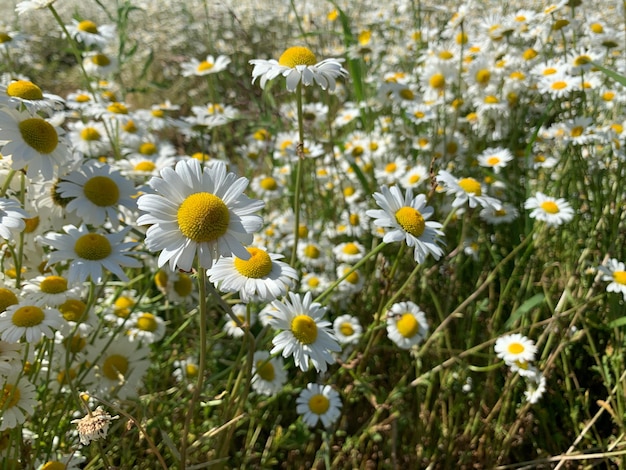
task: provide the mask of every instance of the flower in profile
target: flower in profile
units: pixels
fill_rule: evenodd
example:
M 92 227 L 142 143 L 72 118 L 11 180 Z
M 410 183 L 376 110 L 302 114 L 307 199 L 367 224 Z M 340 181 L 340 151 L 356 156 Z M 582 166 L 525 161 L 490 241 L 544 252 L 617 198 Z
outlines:
M 327 309 L 317 302 L 313 302 L 311 293 L 307 292 L 303 298 L 298 294 L 288 292 L 290 300 L 274 301 L 271 305 L 276 309 L 272 313 L 271 325 L 281 331 L 273 340 L 274 347 L 269 354 L 281 353 L 286 358 L 293 355 L 296 367 L 304 371 L 309 370 L 309 359 L 318 372 L 326 372 L 328 364 L 336 363 L 331 353 L 340 352 L 341 348 L 330 328 L 330 322 L 322 319 Z
M 426 198 L 423 194 L 413 197 L 412 189 L 408 188 L 404 197 L 397 186 L 390 187 L 382 186 L 380 194 L 375 192 L 373 196 L 381 210 L 367 210 L 366 215 L 374 219 L 374 225 L 388 229 L 383 238 L 383 242 L 388 243 L 393 242 L 406 241 L 407 245 L 414 247 L 414 258 L 417 263 L 423 263 L 426 257 L 430 254 L 436 259 L 440 258 L 444 251 L 436 244 L 441 242 L 439 238 L 443 233 L 439 228 L 443 227 L 439 222 L 427 221 L 432 215 L 434 211 L 431 206 L 426 206 Z
M 57 0 L 24 0 L 16 4 L 15 9 L 20 16 L 21 14 L 37 10 L 44 9 L 53 4 Z
M 0 85 L 0 104 L 19 111 L 22 106 L 34 114 L 38 111 L 50 112 L 55 109 L 63 108 L 64 100 L 60 96 L 46 93 L 43 92 L 40 87 L 31 81 L 18 79 L 12 81 L 6 85 Z
M 497 338 L 494 348 L 497 355 L 500 359 L 504 360 L 507 365 L 518 364 L 525 364 L 534 360 L 537 349 L 533 341 L 519 333 L 507 335 Z
M 325 428 L 329 428 L 340 418 L 342 403 L 339 393 L 329 385 L 323 385 L 312 383 L 308 383 L 306 389 L 303 389 L 296 400 L 297 406 L 296 410 L 298 414 L 302 416 L 305 423 L 310 427 L 315 427 L 321 421 Z
M 545 222 L 550 226 L 558 226 L 571 220 L 574 215 L 574 211 L 570 204 L 563 198 L 554 198 L 546 195 L 538 191 L 536 195 L 527 199 L 524 205 L 524 209 L 531 209 L 530 217 Z
M 112 42 L 115 38 L 116 30 L 116 25 L 114 24 L 97 25 L 94 21 L 87 19 L 80 21 L 76 19 L 72 19 L 72 23 L 66 26 L 66 27 L 72 38 L 80 42 L 86 46 L 94 46 L 101 49 Z
M 3 389 L 0 396 L 0 410 L 2 410 L 2 420 L 0 420 L 0 431 L 14 428 L 25 421 L 26 414 L 31 415 L 34 413 L 34 408 L 37 404 L 35 385 L 29 383 L 25 377 L 20 377 L 20 373 L 14 373 L 6 377 L 0 379 L 3 384 Z
M 519 216 L 519 211 L 512 205 L 507 203 L 503 203 L 501 209 L 495 209 L 494 207 L 490 206 L 482 208 L 479 214 L 480 218 L 491 224 L 496 225 L 512 222 L 514 220 Z
M 421 343 L 428 333 L 429 326 L 424 313 L 416 304 L 410 301 L 394 303 L 387 313 L 387 329 L 388 337 L 402 349 L 408 349 Z
M 22 287 L 22 291 L 35 301 L 40 302 L 44 305 L 53 307 L 57 307 L 67 301 L 68 298 L 80 296 L 80 288 L 77 287 L 69 288 L 67 279 L 61 276 L 55 275 L 50 275 L 44 276 L 42 275 L 25 281 Z
M 333 329 L 340 344 L 352 344 L 357 343 L 362 333 L 362 327 L 357 317 L 348 314 L 344 314 L 336 318 L 333 323 Z
M 2 198 L 0 201 L 0 236 L 6 240 L 13 240 L 17 234 L 25 228 L 25 220 L 31 217 L 24 211 L 18 201 L 8 198 Z
M 0 376 L 7 376 L 13 373 L 20 373 L 23 367 L 21 359 L 22 356 L 23 344 L 19 343 L 13 343 L 4 341 L 0 341 Z M 1 405 L 0 409 L 2 409 Z
M 70 422 L 77 425 L 80 441 L 82 445 L 87 445 L 92 441 L 103 439 L 107 437 L 108 432 L 111 422 L 112 421 L 119 418 L 119 416 L 112 416 L 100 406 L 95 410 L 87 414 L 82 418 L 73 420 Z
M 621 293 L 626 301 L 626 267 L 624 263 L 612 257 L 606 264 L 601 266 L 597 269 L 602 273 L 601 281 L 610 281 L 606 288 L 607 292 Z
M 127 227 L 116 233 L 101 233 L 97 231 L 90 231 L 85 224 L 77 228 L 72 225 L 64 226 L 65 234 L 52 232 L 45 235 L 42 240 L 56 250 L 50 253 L 48 263 L 50 265 L 59 262 L 69 262 L 69 271 L 66 277 L 70 285 L 83 282 L 90 278 L 95 284 L 102 281 L 105 270 L 114 274 L 124 281 L 129 280 L 121 267 L 140 267 L 141 263 L 126 252 L 138 243 L 124 241 L 131 227 Z
M 489 196 L 483 195 L 484 189 L 480 182 L 471 177 L 457 178 L 445 170 L 441 170 L 437 176 L 437 181 L 443 184 L 446 193 L 456 196 L 452 203 L 452 208 L 457 208 L 468 202 L 469 208 L 475 208 L 478 204 L 482 207 L 494 207 L 496 210 L 501 208 L 501 202 L 497 199 Z
M 202 76 L 217 73 L 226 69 L 232 60 L 223 54 L 216 57 L 212 55 L 208 55 L 204 60 L 200 61 L 194 58 L 187 62 L 181 64 L 183 77 L 194 76 Z
M 161 172 L 161 177 L 153 177 L 148 183 L 157 194 L 144 194 L 138 198 L 138 208 L 146 213 L 136 221 L 140 225 L 151 224 L 146 233 L 145 244 L 150 251 L 161 251 L 158 260 L 159 268 L 168 262 L 171 270 L 182 269 L 189 272 L 197 255 L 200 268 L 209 269 L 219 257 L 236 256 L 243 260 L 250 259 L 250 254 L 245 247 L 253 241 L 253 233 L 262 227 L 262 217 L 253 214 L 264 206 L 263 201 L 252 200 L 243 194 L 248 182 L 246 178 L 239 178 L 233 173 L 227 173 L 224 162 L 217 162 L 209 167 L 202 168 L 197 160 L 189 159 L 178 162 L 175 168 L 164 168 Z
M 531 404 L 536 404 L 546 391 L 546 379 L 544 375 L 540 372 L 536 371 L 535 375 L 527 378 L 526 385 L 527 383 L 527 388 L 524 392 L 525 397 L 527 401 Z
M 253 364 L 251 384 L 252 389 L 257 393 L 268 396 L 275 395 L 281 391 L 287 379 L 286 371 L 283 368 L 283 361 L 281 357 L 271 357 L 268 351 L 255 351 L 253 358 Z
M 210 282 L 214 283 L 218 289 L 224 292 L 238 292 L 242 302 L 259 301 L 271 301 L 286 294 L 288 290 L 298 278 L 296 270 L 284 262 L 279 261 L 283 256 L 279 254 L 269 253 L 262 248 L 248 247 L 249 259 L 244 259 L 234 256 L 220 258 L 207 272 Z
M 0 340 L 15 343 L 24 337 L 27 342 L 32 344 L 36 343 L 44 336 L 50 338 L 54 337 L 54 329 L 60 328 L 62 324 L 62 320 L 61 313 L 56 309 L 44 307 L 34 302 L 24 301 L 10 306 L 0 314 Z
M 324 90 L 334 91 L 337 77 L 346 77 L 349 73 L 342 66 L 343 59 L 330 58 L 317 62 L 316 56 L 309 48 L 299 46 L 289 48 L 283 52 L 278 61 L 274 59 L 266 60 L 257 59 L 248 61 L 254 67 L 252 73 L 252 84 L 260 77 L 260 88 L 265 88 L 266 82 L 280 76 L 286 77 L 286 88 L 292 93 L 300 83 L 306 86 L 317 84 Z

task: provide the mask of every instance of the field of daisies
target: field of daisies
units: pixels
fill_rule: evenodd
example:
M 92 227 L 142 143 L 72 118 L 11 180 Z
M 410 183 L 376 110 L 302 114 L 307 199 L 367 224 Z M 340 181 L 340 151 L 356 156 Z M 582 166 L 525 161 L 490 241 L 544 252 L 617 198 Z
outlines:
M 14 0 L 3 2 L 0 35 L 0 470 L 8 469 L 409 468 L 618 468 L 626 465 L 626 112 L 626 11 L 623 3 L 614 0 L 541 2 L 389 0 L 266 1 L 154 0 Z

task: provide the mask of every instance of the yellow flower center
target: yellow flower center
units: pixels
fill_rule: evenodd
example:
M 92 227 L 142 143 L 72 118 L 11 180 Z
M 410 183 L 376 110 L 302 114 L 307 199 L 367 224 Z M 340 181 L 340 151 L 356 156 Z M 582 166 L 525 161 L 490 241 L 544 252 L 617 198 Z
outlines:
M 62 370 L 58 373 L 56 378 L 58 383 L 64 385 L 69 385 L 70 381 L 76 378 L 77 374 L 74 369 L 68 369 L 70 371 Z M 49 468 L 48 464 L 55 462 L 49 462 L 40 468 L 42 469 L 59 468 L 63 469 L 65 468 L 64 464 L 62 467 L 50 466 Z
M 211 159 L 210 155 L 202 152 L 195 152 L 191 157 L 201 162 L 205 162 Z
M 6 384 L 3 389 L 2 397 L 1 395 L 0 400 L 0 409 L 7 410 L 16 406 L 19 401 L 21 396 L 19 388 L 16 387 L 10 384 Z
M 184 236 L 198 243 L 207 242 L 215 240 L 226 233 L 230 222 L 230 214 L 228 208 L 221 198 L 210 193 L 200 192 L 188 196 L 179 207 L 177 215 L 177 219 L 179 227 Z
M 357 285 L 360 279 L 360 277 L 357 271 L 354 271 L 348 275 L 345 280 L 347 282 L 353 285 Z M 346 268 L 349 269 L 351 268 Z
M 75 354 L 82 351 L 86 347 L 87 343 L 86 339 L 78 335 L 73 336 L 65 339 L 63 343 L 66 349 L 71 353 Z M 71 370 L 74 374 L 75 376 L 75 371 Z
M 408 206 L 404 206 L 395 213 L 396 220 L 403 230 L 416 237 L 420 237 L 424 233 L 426 225 L 425 226 L 425 221 L 421 213 L 417 210 Z
M 2 44 L 10 42 L 13 40 L 11 36 L 8 33 L 4 32 L 0 32 L 0 44 Z
M 187 363 L 185 367 L 185 370 L 187 377 L 192 378 L 197 376 L 198 372 L 198 368 L 197 364 Z
M 275 370 L 273 364 L 269 361 L 263 360 L 259 360 L 256 364 L 256 372 L 259 377 L 264 380 L 270 382 L 274 381 L 275 375 Z
M 245 260 L 235 257 L 234 262 L 234 266 L 239 273 L 245 277 L 257 279 L 263 278 L 271 272 L 272 268 L 272 261 L 269 255 L 264 250 L 254 247 L 246 248 L 250 254 L 250 259 Z
M 283 52 L 278 61 L 280 65 L 293 68 L 299 65 L 311 66 L 317 63 L 316 57 L 312 51 L 306 47 L 296 46 L 289 48 Z
M 80 136 L 82 140 L 89 141 L 97 141 L 101 139 L 101 135 L 95 128 L 91 127 L 86 127 L 80 132 Z
M 410 313 L 404 313 L 401 317 L 396 324 L 398 331 L 403 337 L 407 338 L 411 338 L 418 334 L 420 326 L 415 316 Z
M 75 101 L 79 103 L 85 103 L 91 101 L 91 97 L 85 94 L 80 94 L 76 96 Z
M 40 284 L 40 290 L 45 293 L 52 294 L 56 294 L 61 293 L 66 291 L 68 287 L 67 280 L 60 276 L 49 276 L 42 280 Z
M 42 90 L 36 85 L 29 81 L 25 80 L 15 80 L 8 85 L 6 89 L 6 94 L 11 97 L 21 98 L 27 100 L 43 100 L 43 95 Z
M 409 101 L 414 99 L 415 97 L 415 95 L 412 90 L 411 90 L 407 88 L 406 89 L 402 89 L 399 94 L 402 99 Z
M 578 137 L 582 135 L 584 131 L 584 130 L 583 126 L 576 126 L 574 127 L 573 127 L 570 133 L 572 137 Z
M 613 277 L 614 281 L 620 284 L 625 285 L 626 285 L 626 271 L 617 271 L 613 272 Z
M 354 329 L 351 323 L 347 322 L 343 322 L 339 327 L 339 330 L 341 334 L 347 337 L 351 337 L 354 333 Z
M 440 90 L 444 88 L 446 83 L 445 76 L 441 73 L 436 73 L 430 77 L 429 83 L 432 88 Z
M 308 404 L 310 411 L 318 415 L 322 415 L 327 412 L 330 406 L 330 402 L 327 397 L 321 394 L 316 394 L 311 397 Z
M 531 48 L 530 48 L 523 52 L 523 59 L 528 61 L 534 59 L 536 56 L 537 58 L 538 53 L 537 51 Z
M 355 243 L 349 242 L 345 244 L 343 248 L 343 252 L 346 254 L 355 255 L 360 253 L 360 251 L 358 247 Z
M 319 258 L 320 254 L 321 254 L 319 249 L 314 245 L 313 245 L 308 244 L 304 249 L 304 253 L 307 258 L 315 259 Z
M 132 133 L 136 133 L 138 130 L 133 120 L 128 120 L 122 127 L 125 132 Z
M 487 104 L 496 104 L 500 102 L 499 98 L 493 95 L 487 95 L 484 100 L 484 103 Z
M 124 376 L 128 371 L 129 364 L 128 360 L 125 356 L 113 354 L 106 358 L 103 365 L 102 370 L 105 376 L 109 379 L 115 381 L 119 380 L 119 375 Z
M 509 344 L 507 349 L 509 353 L 517 355 L 522 353 L 525 349 L 524 345 L 522 343 L 514 342 L 510 344 Z
M 29 328 L 41 324 L 45 317 L 43 310 L 39 307 L 31 305 L 28 305 L 17 309 L 12 316 L 11 320 L 14 325 L 18 327 Z
M 178 278 L 173 284 L 173 288 L 176 293 L 181 297 L 185 297 L 191 294 L 193 285 L 192 281 L 190 277 L 184 274 L 180 273 Z
M 98 30 L 97 26 L 93 21 L 87 20 L 83 20 L 77 25 L 77 29 L 83 32 L 89 33 L 92 34 L 98 34 Z
M 351 196 L 355 194 L 356 190 L 354 187 L 350 186 L 344 188 L 343 192 L 344 196 L 350 197 Z
M 154 109 L 151 111 L 151 115 L 154 117 L 158 118 L 162 118 L 166 115 L 165 114 L 164 110 L 160 109 Z
M 277 189 L 278 185 L 275 179 L 271 177 L 265 177 L 260 181 L 260 185 L 262 189 L 270 191 L 273 191 Z
M 92 261 L 98 261 L 106 258 L 112 253 L 112 248 L 108 239 L 103 235 L 95 233 L 90 233 L 81 236 L 76 242 L 74 246 L 74 251 L 80 258 Z
M 165 271 L 161 269 L 156 272 L 154 279 L 155 285 L 160 289 L 164 289 L 166 288 L 169 277 Z
M 492 156 L 487 159 L 487 164 L 491 166 L 495 166 L 501 162 L 500 158 L 496 156 Z
M 359 225 L 360 221 L 360 218 L 358 214 L 353 214 L 355 213 L 349 215 L 349 222 L 351 226 L 355 226 Z
M 308 235 L 309 231 L 307 226 L 303 224 L 300 224 L 298 230 L 298 231 L 300 238 L 306 238 Z
M 574 63 L 575 66 L 582 66 L 587 64 L 591 62 L 592 60 L 590 59 L 592 58 L 587 55 L 582 55 L 575 58 Z
M 148 172 L 146 173 L 154 172 L 156 168 L 156 166 L 153 162 L 145 160 L 138 163 L 134 166 L 134 170 L 136 171 L 143 172 Z
M 117 183 L 109 177 L 105 176 L 94 176 L 85 183 L 83 187 L 83 191 L 86 198 L 94 204 L 100 207 L 106 207 L 114 205 L 119 201 L 119 189 Z
M 315 288 L 319 286 L 320 282 L 319 278 L 315 277 L 310 277 L 312 278 L 309 278 L 307 283 L 311 288 Z
M 138 150 L 140 154 L 145 155 L 152 155 L 156 153 L 157 151 L 157 147 L 154 143 L 150 142 L 145 142 L 140 145 L 139 150 Z
M 107 108 L 108 111 L 115 114 L 128 114 L 128 110 L 126 106 L 123 104 L 119 102 L 115 102 L 110 104 Z
M 551 214 L 555 214 L 559 212 L 559 208 L 557 204 L 555 202 L 551 201 L 546 201 L 542 203 L 541 203 L 540 207 L 546 212 Z
M 598 23 L 592 23 L 590 26 L 591 31 L 596 34 L 600 34 L 604 32 L 604 29 L 602 24 Z
M 397 164 L 393 162 L 389 163 L 385 166 L 385 172 L 388 173 L 392 173 L 396 171 L 397 169 Z
M 438 53 L 438 57 L 443 60 L 449 60 L 454 57 L 454 55 L 451 51 L 447 50 L 443 50 Z
M 371 38 L 371 31 L 367 30 L 364 30 L 359 33 L 358 37 L 358 41 L 361 46 L 365 46 L 366 45 L 370 42 Z
M 136 324 L 137 328 L 143 331 L 152 332 L 156 331 L 158 327 L 158 323 L 154 315 L 149 313 L 145 312 L 138 318 Z
M 105 54 L 99 53 L 92 56 L 91 57 L 90 59 L 94 65 L 101 67 L 105 67 L 109 65 L 110 64 L 110 60 Z
M 25 143 L 41 154 L 50 154 L 55 150 L 58 144 L 58 134 L 54 127 L 50 123 L 43 119 L 39 118 L 27 118 L 19 123 L 18 126 L 20 133 Z
M 290 327 L 291 331 L 295 338 L 301 343 L 306 345 L 314 343 L 316 340 L 318 332 L 317 326 L 313 318 L 304 314 L 300 314 L 293 318 Z
M 459 186 L 467 193 L 471 194 L 475 194 L 477 196 L 481 196 L 482 190 L 480 183 L 473 178 L 463 178 L 458 181 Z
M 87 305 L 79 299 L 67 299 L 63 304 L 59 306 L 59 310 L 66 321 L 79 322 L 83 317 L 86 311 Z
M 18 299 L 15 293 L 10 290 L 6 288 L 0 288 L 0 312 L 4 312 L 9 306 L 14 305 L 18 303 Z
M 557 81 L 551 84 L 551 88 L 555 90 L 561 90 L 566 88 L 567 86 L 567 82 L 563 81 Z
M 214 66 L 214 64 L 205 60 L 198 64 L 197 69 L 198 72 L 206 71 L 212 69 Z
M 490 81 L 491 73 L 489 70 L 485 69 L 480 69 L 482 70 L 477 71 L 475 77 L 477 82 L 482 85 L 486 85 Z
M 414 174 L 409 177 L 409 183 L 412 184 L 417 184 L 420 180 L 421 179 L 419 175 L 418 174 Z

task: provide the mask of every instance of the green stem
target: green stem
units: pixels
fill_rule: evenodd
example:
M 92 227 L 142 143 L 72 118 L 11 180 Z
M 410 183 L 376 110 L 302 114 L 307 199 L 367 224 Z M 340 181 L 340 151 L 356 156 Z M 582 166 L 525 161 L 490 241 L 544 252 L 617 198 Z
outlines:
M 293 208 L 294 214 L 294 242 L 290 262 L 290 266 L 295 266 L 297 255 L 297 251 L 299 239 L 300 211 L 300 202 L 303 171 L 304 151 L 304 135 L 303 116 L 302 93 L 302 85 L 300 81 L 296 89 L 297 105 L 298 129 L 299 141 L 297 145 L 297 155 L 298 161 L 296 171 L 296 179 L 295 183 Z

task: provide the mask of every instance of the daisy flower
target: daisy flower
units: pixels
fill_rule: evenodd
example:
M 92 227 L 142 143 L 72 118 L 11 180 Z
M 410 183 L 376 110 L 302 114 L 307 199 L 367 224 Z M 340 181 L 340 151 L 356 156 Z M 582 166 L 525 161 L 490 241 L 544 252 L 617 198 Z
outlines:
M 223 314 L 226 321 L 223 328 L 224 332 L 229 336 L 235 338 L 240 338 L 244 336 L 245 332 L 244 328 L 247 329 L 256 323 L 257 314 L 251 311 L 248 317 L 247 308 L 245 304 L 236 304 L 232 306 L 232 312 L 239 321 L 240 322 L 235 321 L 228 313 Z M 242 324 L 243 328 L 238 325 Z
M 128 180 L 118 171 L 106 164 L 94 163 L 90 161 L 68 175 L 63 177 L 57 188 L 62 198 L 72 199 L 66 206 L 68 212 L 73 212 L 85 223 L 96 226 L 102 226 L 107 219 L 117 228 L 121 215 L 120 208 L 124 207 L 132 211 L 136 208 L 136 203 L 133 197 L 135 190 L 134 184 Z
M 315 427 L 320 420 L 325 427 L 329 428 L 340 418 L 342 404 L 339 393 L 329 385 L 321 385 L 313 383 L 308 383 L 306 389 L 303 389 L 296 400 L 297 407 L 296 408 L 297 413 L 302 416 L 305 423 L 310 427 Z
M 621 293 L 626 301 L 626 267 L 624 263 L 612 257 L 606 264 L 599 267 L 598 269 L 602 274 L 601 281 L 610 281 L 606 288 L 607 292 Z
M 527 401 L 531 404 L 536 404 L 546 391 L 546 378 L 542 373 L 538 372 L 534 377 L 528 379 L 526 383 L 528 388 L 523 392 Z
M 80 288 L 77 286 L 73 288 L 69 288 L 67 279 L 61 276 L 55 275 L 50 275 L 44 276 L 42 275 L 25 281 L 22 287 L 23 293 L 35 301 L 44 305 L 53 307 L 57 307 L 65 302 L 68 298 L 80 296 Z
M 111 75 L 118 70 L 118 61 L 113 55 L 98 51 L 92 51 L 85 54 L 83 61 L 83 66 L 86 73 L 92 76 L 103 78 Z
M 0 201 L 0 236 L 6 240 L 14 240 L 19 232 L 25 229 L 25 219 L 31 218 L 22 208 L 19 202 L 15 200 L 7 198 L 2 198 Z
M 423 165 L 418 164 L 410 168 L 399 178 L 398 182 L 404 189 L 410 188 L 414 189 L 428 180 L 429 176 L 429 172 L 427 168 Z
M 66 277 L 69 284 L 81 283 L 90 278 L 92 282 L 97 283 L 102 281 L 105 270 L 114 274 L 124 281 L 129 280 L 121 267 L 140 267 L 141 263 L 126 252 L 135 246 L 137 242 L 123 242 L 132 227 L 128 227 L 116 233 L 101 233 L 97 231 L 90 231 L 84 224 L 77 228 L 71 224 L 63 228 L 67 234 L 49 233 L 41 238 L 45 243 L 57 250 L 49 254 L 48 265 L 60 262 L 69 262 L 69 271 Z
M 61 327 L 63 321 L 59 310 L 42 306 L 33 302 L 21 302 L 17 304 L 9 306 L 4 312 L 0 313 L 0 340 L 15 343 L 24 337 L 28 343 L 37 343 L 44 335 L 48 338 L 54 338 L 54 330 Z
M 408 349 L 422 342 L 425 338 L 429 330 L 429 326 L 424 313 L 416 304 L 410 301 L 393 304 L 387 314 L 387 329 L 388 337 L 402 349 Z
M 38 111 L 42 111 L 49 112 L 55 109 L 62 109 L 64 101 L 60 96 L 46 93 L 43 92 L 40 87 L 28 80 L 17 79 L 12 81 L 6 85 L 0 85 L 0 104 L 16 110 L 24 107 L 34 115 Z
M 443 236 L 440 223 L 426 220 L 431 217 L 434 211 L 431 206 L 426 206 L 426 198 L 423 194 L 413 197 L 412 189 L 408 188 L 404 197 L 397 186 L 390 187 L 382 186 L 380 194 L 375 192 L 373 196 L 381 210 L 367 210 L 366 215 L 376 220 L 372 221 L 375 226 L 388 229 L 383 238 L 384 243 L 404 241 L 410 246 L 414 246 L 414 258 L 417 263 L 423 263 L 426 257 L 430 254 L 437 260 L 442 256 L 443 250 L 436 244 L 441 242 L 439 237 Z
M 355 294 L 361 291 L 364 285 L 365 280 L 363 275 L 357 270 L 352 271 L 353 267 L 350 265 L 343 263 L 336 267 L 336 272 L 337 278 L 341 278 L 347 274 L 348 274 L 346 278 L 342 280 L 338 287 L 338 295 L 343 298 L 348 294 Z
M 461 178 L 457 178 L 445 170 L 441 170 L 437 176 L 437 181 L 444 186 L 445 193 L 456 196 L 452 203 L 452 208 L 457 208 L 468 202 L 469 208 L 475 208 L 478 204 L 482 207 L 493 207 L 497 209 L 501 208 L 501 202 L 497 199 L 489 196 L 483 195 L 484 189 L 480 182 L 473 178 L 469 177 Z
M 519 215 L 519 211 L 513 206 L 507 203 L 503 203 L 501 209 L 496 209 L 491 206 L 482 208 L 479 214 L 480 218 L 491 224 L 496 225 L 504 223 L 508 223 L 516 219 Z
M 133 312 L 130 316 L 126 324 L 128 337 L 131 341 L 138 341 L 144 344 L 152 344 L 162 339 L 165 335 L 166 328 L 165 325 L 165 321 L 157 315 L 147 312 Z
M 273 338 L 273 348 L 269 354 L 282 352 L 282 356 L 286 358 L 293 355 L 296 367 L 304 371 L 309 370 L 309 359 L 318 372 L 325 372 L 328 364 L 333 364 L 335 360 L 331 353 L 340 352 L 341 348 L 329 327 L 331 323 L 322 319 L 327 309 L 317 302 L 313 302 L 311 293 L 307 292 L 303 298 L 298 294 L 288 292 L 290 300 L 274 301 L 271 305 L 277 310 L 273 314 L 270 324 L 281 332 Z
M 57 0 L 24 0 L 16 4 L 15 9 L 18 15 L 29 12 L 37 10 L 44 9 L 53 4 Z
M 7 376 L 13 373 L 20 373 L 23 367 L 22 360 L 23 345 L 20 343 L 13 343 L 4 341 L 0 341 L 0 376 Z
M 232 60 L 223 54 L 216 57 L 212 55 L 208 55 L 204 60 L 200 61 L 194 58 L 187 62 L 181 64 L 182 70 L 182 76 L 186 77 L 191 76 L 202 76 L 217 73 L 226 69 Z
M 329 279 L 325 274 L 321 273 L 309 272 L 302 277 L 300 284 L 300 290 L 303 292 L 308 292 L 310 291 L 313 295 L 317 295 L 324 291 L 331 283 Z
M 35 467 L 38 470 L 52 470 L 56 469 L 67 470 L 80 470 L 86 458 L 75 451 L 69 454 L 58 456 L 58 460 L 49 460 L 41 463 Z
M 60 168 L 67 164 L 71 156 L 56 127 L 48 121 L 39 117 L 33 117 L 29 113 L 10 109 L 1 109 L 0 114 L 0 141 L 5 141 L 1 151 L 4 156 L 11 156 L 11 167 L 15 170 L 27 169 L 27 177 L 32 178 L 39 176 L 48 180 L 53 178 Z
M 480 166 L 492 169 L 497 175 L 514 157 L 508 149 L 500 148 L 488 148 L 476 157 Z
M 350 263 L 354 264 L 362 259 L 366 252 L 365 248 L 362 244 L 357 241 L 352 241 L 350 242 L 344 242 L 337 245 L 333 248 L 333 252 L 336 258 L 339 262 L 346 263 Z
M 546 195 L 538 191 L 536 195 L 527 199 L 524 205 L 524 209 L 531 209 L 530 217 L 545 222 L 550 226 L 558 226 L 570 221 L 574 215 L 574 211 L 570 204 L 565 199 L 561 198 L 557 199 Z
M 177 383 L 187 383 L 188 390 L 192 390 L 197 379 L 199 368 L 196 358 L 189 357 L 185 359 L 174 361 L 173 365 L 175 368 L 173 375 Z
M 534 361 L 537 349 L 533 341 L 518 333 L 507 335 L 497 338 L 494 348 L 497 355 L 500 359 L 504 360 L 507 365 L 518 363 L 522 364 Z
M 252 389 L 257 393 L 263 395 L 270 396 L 278 394 L 283 388 L 287 380 L 287 374 L 283 367 L 283 361 L 281 357 L 271 358 L 268 351 L 255 351 L 253 358 L 253 364 L 251 384 Z
M 246 178 L 239 178 L 233 173 L 226 173 L 225 163 L 219 162 L 203 169 L 196 159 L 179 161 L 174 169 L 166 168 L 161 171 L 161 177 L 153 177 L 148 183 L 157 194 L 145 194 L 139 197 L 138 208 L 147 213 L 140 216 L 136 222 L 140 225 L 152 224 L 146 232 L 145 244 L 150 251 L 161 251 L 158 260 L 159 268 L 168 262 L 172 270 L 181 269 L 189 272 L 197 255 L 200 268 L 209 269 L 220 256 L 236 256 L 243 260 L 250 259 L 250 254 L 244 246 L 253 242 L 253 232 L 260 230 L 262 223 L 261 217 L 253 214 L 264 206 L 263 201 L 252 200 L 243 194 L 248 182 Z
M 253 247 L 248 247 L 249 259 L 244 259 L 234 256 L 220 258 L 207 272 L 210 282 L 214 283 L 217 288 L 224 292 L 238 292 L 242 302 L 247 303 L 251 301 L 270 301 L 286 294 L 288 290 L 298 278 L 297 271 L 286 263 L 279 261 L 283 256 L 279 254 L 269 253 L 261 248 Z
M 112 24 L 101 25 L 99 26 L 94 22 L 87 19 L 80 21 L 72 18 L 72 23 L 66 27 L 72 38 L 80 42 L 86 46 L 94 46 L 101 49 L 114 40 L 116 36 L 116 25 Z
M 333 323 L 333 329 L 340 344 L 354 344 L 358 341 L 362 333 L 362 327 L 357 317 L 348 314 L 344 314 L 336 318 Z
M 22 377 L 18 381 L 19 374 L 15 373 L 0 380 L 3 384 L 2 397 L 3 395 L 2 406 L 2 420 L 0 420 L 0 432 L 8 429 L 12 429 L 24 422 L 27 414 L 31 415 L 35 412 L 34 408 L 37 404 L 36 393 L 35 386 Z
M 286 78 L 287 91 L 294 92 L 300 83 L 306 86 L 317 84 L 324 90 L 334 91 L 336 84 L 336 78 L 349 75 L 347 71 L 340 65 L 344 60 L 331 58 L 318 62 L 314 53 L 306 47 L 297 46 L 286 49 L 278 60 L 250 60 L 249 63 L 254 66 L 252 73 L 252 84 L 260 77 L 260 87 L 264 89 L 267 81 L 282 75 Z

